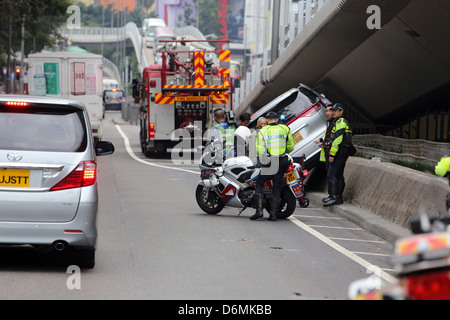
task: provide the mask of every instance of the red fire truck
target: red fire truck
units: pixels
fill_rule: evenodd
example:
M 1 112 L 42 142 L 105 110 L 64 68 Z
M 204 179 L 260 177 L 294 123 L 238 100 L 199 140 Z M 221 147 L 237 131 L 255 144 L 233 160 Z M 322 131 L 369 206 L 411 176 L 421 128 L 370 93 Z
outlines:
M 144 69 L 140 98 L 141 103 L 140 122 L 140 141 L 142 152 L 147 156 L 159 153 L 169 152 L 181 142 L 180 135 L 185 139 L 189 133 L 192 147 L 199 145 L 193 142 L 202 138 L 206 130 L 214 126 L 213 111 L 217 108 L 223 108 L 227 111 L 232 111 L 232 82 L 230 76 L 230 50 L 209 50 L 199 49 L 199 43 L 206 43 L 211 41 L 201 40 L 177 40 L 175 41 L 164 41 L 164 47 L 159 51 L 161 64 L 154 64 Z

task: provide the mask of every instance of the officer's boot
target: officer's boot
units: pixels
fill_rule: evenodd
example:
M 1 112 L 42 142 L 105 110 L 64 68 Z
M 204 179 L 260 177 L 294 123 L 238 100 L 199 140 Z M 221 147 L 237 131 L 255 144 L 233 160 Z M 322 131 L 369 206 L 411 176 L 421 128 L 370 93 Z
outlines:
M 273 198 L 271 202 L 271 208 L 269 213 L 269 217 L 268 220 L 271 221 L 276 221 L 277 219 L 277 214 L 279 207 L 281 201 L 280 198 Z
M 253 197 L 254 197 L 256 209 L 256 213 L 252 216 L 250 218 L 251 220 L 255 220 L 259 219 L 263 217 L 263 194 L 255 193 Z
M 327 182 L 329 183 L 331 194 L 331 199 L 323 204 L 324 207 L 330 207 L 328 206 L 338 205 L 343 203 L 342 197 L 340 194 L 340 190 L 341 190 L 338 182 L 336 181 L 331 181 Z
M 328 182 L 328 195 L 329 193 L 328 197 L 326 197 L 322 198 L 323 203 L 325 203 L 329 201 L 330 199 L 331 201 L 331 193 L 332 195 L 330 185 Z

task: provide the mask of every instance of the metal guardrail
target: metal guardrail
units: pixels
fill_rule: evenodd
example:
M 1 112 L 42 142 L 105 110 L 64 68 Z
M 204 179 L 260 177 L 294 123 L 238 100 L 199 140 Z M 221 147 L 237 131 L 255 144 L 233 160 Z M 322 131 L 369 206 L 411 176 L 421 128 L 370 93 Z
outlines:
M 394 160 L 411 163 L 416 162 L 428 165 L 429 166 L 433 166 L 444 156 L 449 154 L 449 144 L 418 139 L 413 140 L 397 138 L 398 137 L 383 136 L 379 134 L 371 134 L 367 135 L 357 135 L 353 136 L 353 143 L 357 148 L 359 154 L 367 158 L 380 158 L 381 161 L 387 161 L 391 162 Z

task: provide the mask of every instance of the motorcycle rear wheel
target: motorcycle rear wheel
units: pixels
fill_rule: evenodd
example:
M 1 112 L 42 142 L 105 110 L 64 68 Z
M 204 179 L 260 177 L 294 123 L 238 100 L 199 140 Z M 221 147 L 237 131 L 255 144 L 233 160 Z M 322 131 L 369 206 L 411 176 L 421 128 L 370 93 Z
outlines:
M 196 189 L 196 201 L 199 206 L 205 213 L 215 215 L 222 211 L 224 205 L 222 201 L 218 195 L 212 190 L 208 193 L 208 189 L 202 185 L 198 185 Z
M 281 194 L 281 198 L 280 205 L 279 209 L 277 213 L 277 219 L 286 219 L 290 216 L 292 215 L 296 208 L 297 204 L 297 200 L 289 188 L 284 188 Z M 272 198 L 269 198 L 267 202 L 267 198 L 265 207 L 268 212 L 270 212 L 270 209 Z

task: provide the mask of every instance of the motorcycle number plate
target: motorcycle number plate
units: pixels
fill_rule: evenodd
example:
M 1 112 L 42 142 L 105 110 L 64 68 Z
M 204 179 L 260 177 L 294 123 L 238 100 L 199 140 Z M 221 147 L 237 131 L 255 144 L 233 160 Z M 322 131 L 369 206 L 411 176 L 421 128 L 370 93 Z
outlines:
M 303 191 L 300 185 L 298 184 L 294 185 L 292 185 L 290 186 L 296 198 L 298 198 L 304 195 Z
M 286 174 L 286 178 L 289 183 L 294 182 L 292 181 L 296 181 L 296 178 L 293 172 L 292 171 L 287 173 Z

